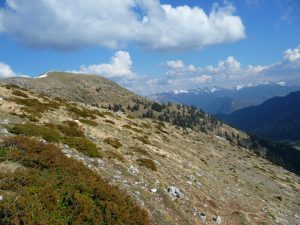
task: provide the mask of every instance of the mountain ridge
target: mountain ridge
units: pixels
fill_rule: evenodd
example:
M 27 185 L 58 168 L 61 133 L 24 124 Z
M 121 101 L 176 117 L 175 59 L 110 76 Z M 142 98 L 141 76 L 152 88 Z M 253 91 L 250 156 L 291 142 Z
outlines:
M 198 107 L 211 114 L 229 114 L 234 111 L 248 106 L 257 105 L 270 98 L 276 96 L 283 96 L 293 91 L 300 90 L 300 87 L 286 84 L 281 82 L 277 83 L 267 82 L 259 83 L 244 85 L 240 85 L 233 88 L 211 87 L 194 89 L 186 90 L 181 90 L 169 91 L 155 94 L 150 96 L 151 99 L 161 102 L 166 102 L 170 101 L 190 105 L 194 105 Z
M 238 110 L 234 112 L 229 115 L 222 115 L 216 116 L 219 118 L 243 130 L 248 131 L 254 132 L 261 135 L 277 140 L 285 140 L 300 141 L 300 124 L 299 120 L 300 112 L 300 107 L 298 103 L 300 102 L 300 91 L 296 92 L 293 92 L 283 97 L 274 97 L 257 106 L 248 107 L 243 109 Z

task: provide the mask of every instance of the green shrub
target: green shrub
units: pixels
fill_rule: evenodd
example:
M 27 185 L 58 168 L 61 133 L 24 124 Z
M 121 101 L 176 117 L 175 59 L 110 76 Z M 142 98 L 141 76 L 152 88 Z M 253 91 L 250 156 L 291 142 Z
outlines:
M 148 129 L 152 128 L 151 127 L 151 125 L 146 123 L 142 123 L 142 127 Z
M 17 85 L 13 84 L 7 84 L 4 86 L 8 89 L 19 89 L 21 88 Z
M 10 150 L 10 148 L 6 147 L 0 147 L 0 157 L 4 157 L 7 156 L 7 155 Z
M 81 118 L 85 118 L 96 119 L 96 115 L 99 113 L 96 111 L 92 110 L 82 107 L 81 108 L 81 109 L 76 106 L 70 105 L 66 105 L 68 111 L 74 115 L 78 118 L 83 117 Z
M 106 138 L 104 141 L 108 144 L 117 149 L 121 147 L 122 145 L 120 141 L 118 139 L 114 138 Z
M 14 134 L 22 134 L 28 136 L 33 136 L 40 137 L 47 141 L 52 142 L 59 142 L 62 136 L 59 131 L 58 131 L 54 128 L 47 126 L 39 125 L 29 123 L 25 124 L 14 124 L 12 128 L 11 126 L 8 131 Z
M 109 123 L 115 125 L 115 122 L 111 120 L 106 119 L 105 121 L 104 119 L 104 122 Z
M 67 136 L 80 137 L 84 137 L 84 132 L 82 128 L 74 121 L 68 120 L 63 122 L 63 125 L 59 125 L 57 126 L 60 131 L 61 132 L 65 135 Z
M 33 117 L 38 118 L 42 117 L 42 113 L 46 112 L 49 110 L 59 109 L 60 104 L 54 101 L 49 101 L 45 103 L 40 102 L 38 99 L 20 99 L 16 98 L 11 100 L 13 101 L 20 105 L 21 105 L 25 106 L 21 109 L 25 110 L 23 111 L 29 114 Z
M 29 124 L 15 124 L 13 127 L 9 128 L 9 131 L 14 134 L 22 134 L 27 136 L 31 136 L 40 137 L 47 141 L 51 142 L 55 142 L 67 144 L 69 146 L 90 157 L 101 157 L 99 150 L 95 144 L 83 136 L 76 136 L 76 134 L 82 134 L 80 129 L 76 131 L 78 124 L 76 125 L 71 121 L 64 122 L 70 127 L 58 126 L 51 124 L 39 125 L 33 124 L 27 123 Z M 69 128 L 73 126 L 73 130 Z M 61 129 L 61 133 L 60 131 L 56 129 Z M 66 136 L 62 135 L 63 132 Z
M 138 136 L 132 138 L 138 140 L 141 142 L 145 144 L 150 145 L 151 144 L 149 140 L 148 141 L 148 136 L 142 136 L 144 137 Z
M 155 162 L 153 160 L 145 158 L 141 158 L 143 159 L 138 159 L 136 160 L 137 162 L 140 166 L 143 166 L 153 171 L 157 171 L 157 168 Z
M 148 152 L 144 149 L 140 147 L 136 146 L 131 146 L 130 149 L 131 150 L 135 152 L 146 156 L 150 156 Z
M 98 157 L 102 157 L 99 151 L 100 149 L 91 141 L 85 138 L 81 137 L 72 137 L 68 136 L 70 137 L 64 137 L 62 140 L 63 143 L 68 145 L 69 147 L 74 148 L 85 155 L 93 158 Z
M 127 124 L 123 126 L 124 128 L 129 129 L 138 133 L 142 133 L 143 131 L 137 128 L 130 126 L 132 125 Z
M 119 153 L 114 151 L 108 151 L 105 153 L 105 157 L 109 159 L 117 159 L 118 161 L 125 162 L 125 158 Z
M 94 126 L 94 127 L 98 126 L 98 123 L 95 121 L 87 119 L 82 119 L 78 120 L 82 123 L 83 123 L 90 126 Z
M 12 93 L 14 95 L 26 98 L 28 98 L 28 95 L 25 93 L 19 90 L 13 90 Z
M 47 225 L 56 224 L 91 224 L 150 225 L 150 221 L 147 212 L 141 208 L 127 195 L 115 186 L 112 185 L 98 175 L 87 168 L 81 163 L 73 159 L 67 158 L 54 144 L 44 144 L 38 141 L 25 137 L 18 136 L 6 140 L 5 144 L 8 146 L 14 146 L 19 150 L 12 157 L 17 161 L 25 162 L 33 166 L 25 170 L 18 171 L 12 174 L 3 174 L 5 181 L 0 183 L 0 189 L 11 193 L 2 200 L 0 206 L 0 224 L 43 224 Z

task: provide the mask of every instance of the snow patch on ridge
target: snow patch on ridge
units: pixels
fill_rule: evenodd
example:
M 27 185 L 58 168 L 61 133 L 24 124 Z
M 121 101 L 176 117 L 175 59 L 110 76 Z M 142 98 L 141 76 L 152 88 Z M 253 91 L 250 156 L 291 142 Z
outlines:
M 38 77 L 36 77 L 36 79 L 45 78 L 48 76 L 48 72 Z

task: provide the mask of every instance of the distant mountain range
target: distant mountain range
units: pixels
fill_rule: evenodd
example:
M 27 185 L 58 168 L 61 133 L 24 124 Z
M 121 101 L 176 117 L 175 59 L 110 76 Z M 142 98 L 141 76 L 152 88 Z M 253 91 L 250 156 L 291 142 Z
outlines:
M 259 83 L 244 85 L 239 85 L 233 88 L 210 87 L 208 88 L 200 88 L 188 90 L 180 90 L 170 91 L 159 93 L 154 94 L 150 96 L 150 98 L 159 102 L 173 102 L 196 106 L 211 114 L 229 114 L 236 110 L 251 106 L 259 105 L 268 99 L 277 96 L 284 96 L 294 91 L 300 90 L 300 86 L 288 85 L 283 82 L 272 83 L 270 82 L 262 82 L 264 83 Z
M 257 134 L 265 136 L 275 140 L 285 140 L 300 141 L 300 91 L 291 93 L 284 97 L 275 97 L 266 101 L 260 105 L 256 106 L 248 107 L 234 112 L 229 115 L 217 115 L 217 117 L 243 130 L 248 131 L 254 132 Z

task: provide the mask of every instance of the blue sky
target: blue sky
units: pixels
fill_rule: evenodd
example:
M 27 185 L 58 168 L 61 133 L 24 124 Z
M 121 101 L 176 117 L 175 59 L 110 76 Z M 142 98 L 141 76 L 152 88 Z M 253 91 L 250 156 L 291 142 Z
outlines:
M 88 73 L 101 75 L 113 80 L 130 89 L 142 94 L 172 89 L 184 89 L 205 86 L 230 86 L 246 82 L 268 81 L 292 81 L 300 79 L 300 2 L 296 0 L 252 0 L 220 1 L 188 0 L 157 1 L 151 0 L 113 0 L 109 1 L 91 0 L 84 1 L 74 0 L 49 1 L 43 0 L 0 0 L 0 77 L 21 76 L 34 76 L 55 70 Z

